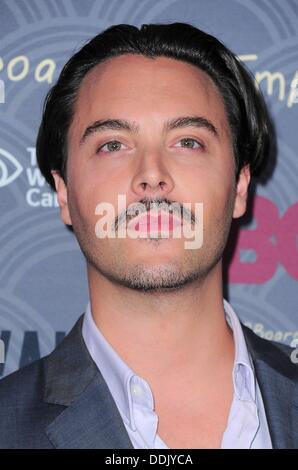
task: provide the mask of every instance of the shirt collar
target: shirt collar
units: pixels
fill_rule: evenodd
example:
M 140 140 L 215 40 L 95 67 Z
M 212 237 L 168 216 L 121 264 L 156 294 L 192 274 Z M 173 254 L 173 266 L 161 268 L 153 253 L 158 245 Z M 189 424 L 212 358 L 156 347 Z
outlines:
M 149 388 L 146 382 L 135 374 L 116 352 L 105 338 L 96 325 L 92 317 L 90 302 L 88 302 L 83 322 L 82 332 L 85 343 L 92 358 L 96 364 L 108 386 L 113 397 L 123 418 L 130 427 L 134 430 L 136 429 L 134 418 L 131 391 L 136 381 L 141 381 L 145 388 Z M 244 336 L 240 322 L 236 314 L 230 304 L 225 300 L 223 300 L 226 320 L 233 333 L 235 349 L 235 356 L 233 368 L 233 376 L 234 392 L 239 400 L 250 401 L 255 401 L 256 397 L 256 389 L 255 376 L 252 361 L 248 352 Z
M 224 309 L 226 317 L 226 320 L 233 333 L 235 351 L 235 355 L 233 369 L 233 378 L 234 390 L 238 399 L 243 400 L 256 401 L 256 385 L 254 369 L 252 360 L 249 354 L 240 321 L 238 317 L 230 304 L 224 299 Z
M 92 358 L 96 364 L 108 386 L 113 397 L 124 420 L 135 430 L 135 426 L 132 405 L 132 400 L 130 391 L 135 374 L 116 352 L 103 335 L 95 323 L 91 311 L 90 301 L 88 302 L 83 322 L 82 333 L 85 343 Z

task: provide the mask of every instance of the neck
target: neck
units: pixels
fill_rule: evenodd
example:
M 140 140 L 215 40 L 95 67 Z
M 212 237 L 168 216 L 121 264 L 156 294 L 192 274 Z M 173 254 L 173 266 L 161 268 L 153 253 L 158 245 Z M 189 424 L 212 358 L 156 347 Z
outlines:
M 219 263 L 205 279 L 195 282 L 176 291 L 146 293 L 126 288 L 110 281 L 88 265 L 88 275 L 91 309 L 95 323 L 110 344 L 135 373 L 152 382 L 159 381 L 167 374 L 167 380 L 170 372 L 174 375 L 192 373 L 194 369 L 207 380 L 221 364 L 230 366 L 233 359 L 233 339 L 232 334 L 225 320 L 223 304 L 221 263 Z

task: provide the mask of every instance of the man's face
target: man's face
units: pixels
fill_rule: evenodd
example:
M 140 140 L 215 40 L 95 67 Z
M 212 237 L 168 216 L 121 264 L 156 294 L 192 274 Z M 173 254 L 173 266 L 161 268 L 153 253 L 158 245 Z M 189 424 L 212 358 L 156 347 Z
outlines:
M 193 66 L 184 62 L 162 57 L 153 60 L 142 56 L 124 55 L 110 60 L 92 69 L 82 82 L 75 108 L 74 117 L 68 136 L 67 188 L 58 174 L 54 175 L 63 222 L 72 224 L 80 245 L 90 268 L 111 280 L 134 289 L 178 288 L 193 281 L 203 279 L 220 261 L 227 238 L 232 217 L 240 217 L 245 210 L 249 172 L 248 167 L 242 171 L 237 184 L 235 180 L 235 166 L 230 133 L 223 101 L 216 86 L 204 72 Z M 103 202 L 113 204 L 117 216 L 119 194 L 125 195 L 127 206 L 146 200 L 166 200 L 181 204 L 191 203 L 193 216 L 196 203 L 203 202 L 203 245 L 197 249 L 185 249 L 185 237 L 149 238 L 96 238 L 95 227 L 99 217 L 95 213 L 96 206 Z M 88 129 L 98 120 L 127 120 L 133 129 L 107 128 Z M 179 117 L 202 117 L 208 125 L 165 126 Z

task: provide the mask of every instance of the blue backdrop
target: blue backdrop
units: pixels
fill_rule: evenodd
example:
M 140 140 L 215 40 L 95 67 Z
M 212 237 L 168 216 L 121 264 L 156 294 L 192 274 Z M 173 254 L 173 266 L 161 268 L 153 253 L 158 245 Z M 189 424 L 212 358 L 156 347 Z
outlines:
M 0 0 L 0 339 L 0 377 L 5 375 L 35 359 L 50 352 L 84 310 L 88 298 L 85 264 L 74 236 L 60 222 L 56 198 L 42 178 L 36 165 L 35 142 L 44 97 L 55 81 L 64 62 L 87 40 L 110 25 L 118 23 L 128 23 L 139 25 L 143 23 L 180 21 L 189 22 L 218 37 L 241 58 L 254 74 L 267 102 L 277 130 L 277 164 L 272 178 L 264 185 L 258 185 L 253 218 L 247 226 L 243 226 L 229 271 L 229 299 L 243 321 L 261 336 L 290 344 L 298 335 L 298 202 L 298 160 L 297 156 L 298 112 L 298 0 L 26 0 Z

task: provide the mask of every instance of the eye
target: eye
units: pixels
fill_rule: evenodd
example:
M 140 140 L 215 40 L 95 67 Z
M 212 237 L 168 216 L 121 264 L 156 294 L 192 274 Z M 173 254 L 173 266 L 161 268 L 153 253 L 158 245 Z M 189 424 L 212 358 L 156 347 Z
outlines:
M 96 153 L 102 152 L 106 153 L 115 152 L 121 150 L 121 147 L 122 143 L 116 140 L 112 140 L 112 141 L 107 142 L 101 146 L 97 149 Z
M 191 138 L 184 138 L 179 141 L 179 143 L 183 144 L 180 146 L 184 148 L 194 149 L 203 148 L 203 146 L 200 142 L 195 139 Z

